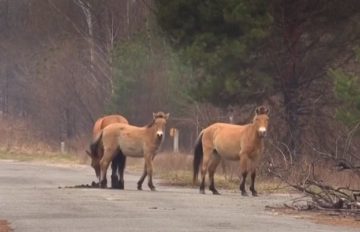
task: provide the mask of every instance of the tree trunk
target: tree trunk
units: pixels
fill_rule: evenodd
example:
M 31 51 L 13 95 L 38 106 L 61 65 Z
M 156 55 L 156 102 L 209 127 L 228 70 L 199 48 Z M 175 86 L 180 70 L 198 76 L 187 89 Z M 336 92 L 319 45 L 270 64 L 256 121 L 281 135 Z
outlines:
M 302 107 L 299 93 L 300 84 L 299 82 L 301 70 L 300 64 L 301 62 L 299 55 L 299 40 L 303 32 L 301 20 L 297 16 L 290 1 L 284 1 L 283 35 L 283 40 L 285 47 L 285 52 L 287 59 L 284 65 L 284 70 L 281 76 L 282 88 L 284 98 L 285 118 L 288 125 L 288 130 L 285 135 L 285 142 L 288 146 L 289 152 L 294 158 L 298 157 L 300 152 L 301 136 L 302 132 L 299 123 L 299 111 Z
M 93 69 L 94 61 L 94 40 L 93 23 L 92 14 L 90 8 L 90 4 L 88 1 L 86 2 L 82 0 L 74 0 L 77 5 L 81 8 L 85 18 L 87 25 L 89 40 L 89 45 L 90 61 L 90 65 Z

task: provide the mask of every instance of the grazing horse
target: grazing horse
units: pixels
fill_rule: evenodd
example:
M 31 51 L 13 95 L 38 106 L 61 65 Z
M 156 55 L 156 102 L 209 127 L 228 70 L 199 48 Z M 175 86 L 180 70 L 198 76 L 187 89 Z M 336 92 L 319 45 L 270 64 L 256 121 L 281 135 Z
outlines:
M 100 161 L 100 186 L 104 188 L 106 181 L 106 174 L 109 164 L 119 152 L 125 156 L 141 158 L 144 157 L 145 161 L 143 174 L 137 184 L 138 190 L 141 190 L 144 179 L 148 174 L 148 185 L 151 190 L 155 190 L 152 180 L 153 166 L 153 160 L 157 151 L 164 140 L 165 132 L 165 125 L 170 115 L 162 112 L 153 113 L 153 121 L 144 127 L 138 127 L 121 123 L 114 123 L 103 129 L 101 134 L 98 137 L 93 145 L 98 147 L 101 142 L 105 153 Z
M 255 109 L 255 116 L 252 123 L 244 125 L 236 125 L 224 123 L 215 123 L 202 130 L 196 141 L 193 166 L 194 173 L 193 180 L 196 183 L 199 170 L 201 164 L 201 176 L 200 193 L 205 193 L 205 177 L 208 170 L 209 174 L 210 183 L 209 188 L 214 194 L 219 194 L 214 185 L 214 175 L 216 169 L 222 158 L 223 159 L 239 161 L 242 178 L 240 189 L 242 195 L 247 196 L 245 188 L 245 181 L 248 173 L 251 173 L 251 183 L 250 190 L 253 196 L 257 196 L 257 193 L 255 189 L 256 168 L 258 164 L 264 148 L 264 138 L 266 134 L 269 120 L 268 114 L 269 110 L 265 106 L 261 106 Z
M 117 155 L 112 162 L 112 166 L 111 185 L 114 188 L 124 189 L 124 185 L 123 174 L 126 162 L 126 157 L 120 154 Z M 124 117 L 120 115 L 108 115 L 98 119 L 95 123 L 93 128 L 93 132 L 92 136 L 94 141 L 105 127 L 113 123 L 123 123 L 128 124 L 128 120 Z M 91 159 L 91 165 L 94 169 L 97 177 L 100 178 L 100 167 L 99 163 L 103 155 L 103 150 L 101 146 L 96 149 L 90 146 L 90 151 L 85 151 Z

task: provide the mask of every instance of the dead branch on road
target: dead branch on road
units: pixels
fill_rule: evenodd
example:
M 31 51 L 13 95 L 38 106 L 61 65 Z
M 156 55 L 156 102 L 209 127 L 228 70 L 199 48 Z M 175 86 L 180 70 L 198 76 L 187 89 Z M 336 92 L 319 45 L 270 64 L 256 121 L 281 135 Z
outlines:
M 286 204 L 285 207 L 291 208 L 297 210 L 310 210 L 333 211 L 339 214 L 344 214 L 356 217 L 360 217 L 360 189 L 355 189 L 348 186 L 335 186 L 321 179 L 321 175 L 319 169 L 324 168 L 324 159 L 316 159 L 309 163 L 295 164 L 290 166 L 286 165 L 282 165 L 274 166 L 272 163 L 268 169 L 270 174 L 295 189 L 305 194 L 308 200 L 303 200 L 301 202 L 294 202 L 290 205 Z M 353 177 L 358 177 L 357 172 L 358 170 L 354 168 L 342 168 L 352 172 Z M 341 169 L 337 168 L 331 172 L 340 172 Z M 333 161 L 336 165 L 334 166 L 338 166 L 339 162 Z M 295 178 L 294 173 L 299 173 Z
M 272 169 L 268 169 L 271 174 L 295 189 L 306 194 L 306 195 L 310 197 L 311 201 L 307 201 L 305 205 L 299 206 L 295 206 L 297 207 L 286 205 L 287 207 L 291 207 L 298 210 L 302 209 L 303 210 L 315 209 L 320 210 L 333 210 L 340 211 L 344 212 L 348 214 L 360 216 L 360 202 L 359 200 L 360 190 L 355 189 L 351 189 L 347 187 L 334 187 L 317 180 L 313 179 L 310 171 L 304 180 L 299 183 L 294 183 L 286 178 L 283 174 Z M 311 170 L 310 166 L 308 170 Z

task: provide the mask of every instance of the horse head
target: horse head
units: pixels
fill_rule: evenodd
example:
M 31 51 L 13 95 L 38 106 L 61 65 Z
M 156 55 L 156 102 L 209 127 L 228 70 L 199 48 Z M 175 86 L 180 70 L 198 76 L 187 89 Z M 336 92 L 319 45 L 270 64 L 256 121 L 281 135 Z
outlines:
M 269 109 L 264 106 L 259 106 L 261 107 L 257 107 L 255 111 L 255 116 L 253 121 L 256 127 L 257 131 L 258 134 L 261 138 L 266 136 L 269 120 L 268 112 L 269 114 Z
M 167 121 L 169 117 L 169 113 L 165 114 L 164 112 L 156 112 L 158 113 L 153 113 L 153 121 L 151 124 L 152 128 L 153 126 L 156 132 L 157 139 L 161 141 L 163 138 L 165 134 L 165 129 L 166 121 Z
M 95 172 L 97 177 L 101 176 L 100 175 L 100 160 L 96 155 L 91 153 L 90 151 L 86 151 L 86 152 L 89 156 L 91 159 L 91 165 L 93 168 Z

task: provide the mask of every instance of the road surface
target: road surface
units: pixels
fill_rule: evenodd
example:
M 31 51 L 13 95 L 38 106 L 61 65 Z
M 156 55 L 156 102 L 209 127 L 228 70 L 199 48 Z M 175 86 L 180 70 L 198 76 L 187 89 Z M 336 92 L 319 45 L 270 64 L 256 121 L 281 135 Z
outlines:
M 158 191 L 154 192 L 148 191 L 146 184 L 143 191 L 136 191 L 136 182 L 138 175 L 125 174 L 125 190 L 96 189 L 92 188 L 63 188 L 63 187 L 90 183 L 94 178 L 93 170 L 88 166 L 56 166 L 0 160 L 0 219 L 8 220 L 15 232 L 60 232 L 73 231 L 80 232 L 131 231 L 198 232 L 223 231 L 276 232 L 295 232 L 314 231 L 318 232 L 359 231 L 354 229 L 316 224 L 306 220 L 297 219 L 293 217 L 277 215 L 269 211 L 263 210 L 265 205 L 280 203 L 289 198 L 285 195 L 261 195 L 257 197 L 243 197 L 238 193 L 224 193 L 218 197 L 210 194 L 202 195 L 198 194 L 198 189 L 184 188 L 177 188 L 158 185 L 159 180 L 154 180 Z

